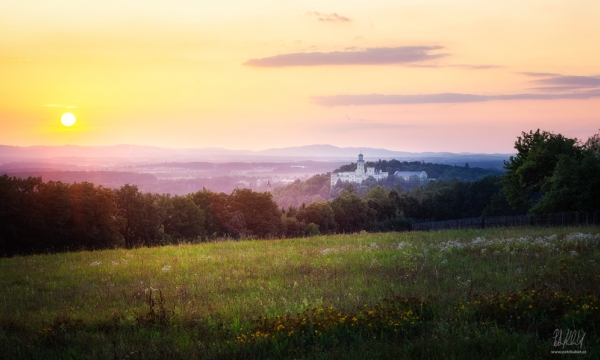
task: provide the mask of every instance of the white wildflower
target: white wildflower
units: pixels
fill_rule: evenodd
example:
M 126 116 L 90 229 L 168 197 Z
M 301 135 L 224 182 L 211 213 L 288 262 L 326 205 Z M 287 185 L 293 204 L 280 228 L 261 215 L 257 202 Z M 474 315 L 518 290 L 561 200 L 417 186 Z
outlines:
M 97 261 L 95 262 L 93 262 L 89 265 L 92 266 L 97 266 L 102 264 L 101 262 Z
M 165 271 L 169 271 L 171 268 L 171 266 L 170 265 L 166 265 L 160 270 L 167 272 Z
M 409 246 L 411 245 L 407 242 L 401 242 L 397 245 L 397 249 L 401 250 L 402 249 L 405 247 Z
M 332 248 L 327 248 L 320 251 L 320 252 L 322 255 L 326 255 L 331 252 L 333 253 L 336 252 L 336 249 Z
M 481 237 L 479 237 L 475 239 L 472 241 L 473 246 L 474 245 L 475 245 L 485 242 L 485 238 Z

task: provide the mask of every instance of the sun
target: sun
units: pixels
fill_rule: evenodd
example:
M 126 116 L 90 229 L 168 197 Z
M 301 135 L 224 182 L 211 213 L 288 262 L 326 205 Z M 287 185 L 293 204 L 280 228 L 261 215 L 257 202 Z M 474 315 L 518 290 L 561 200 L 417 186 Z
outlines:
M 65 113 L 61 116 L 61 123 L 65 126 L 69 127 L 75 124 L 76 120 L 76 119 L 75 115 L 69 112 Z

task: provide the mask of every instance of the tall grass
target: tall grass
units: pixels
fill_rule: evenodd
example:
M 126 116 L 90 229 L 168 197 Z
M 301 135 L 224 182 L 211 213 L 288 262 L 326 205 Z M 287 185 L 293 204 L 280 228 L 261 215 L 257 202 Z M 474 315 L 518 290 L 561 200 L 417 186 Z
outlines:
M 0 351 L 9 358 L 259 358 L 339 358 L 396 358 L 400 357 L 457 358 L 468 350 L 471 357 L 551 357 L 553 329 L 586 330 L 584 344 L 588 355 L 599 354 L 598 329 L 600 314 L 591 296 L 600 296 L 600 227 L 567 227 L 563 228 L 521 228 L 322 236 L 290 240 L 227 241 L 202 244 L 42 255 L 0 259 Z M 507 312 L 503 307 L 518 304 L 523 312 Z M 301 333 L 289 334 L 288 325 Z M 587 304 L 586 313 L 574 313 Z M 400 323 L 406 318 L 417 325 Z M 523 316 L 523 321 L 513 320 L 512 316 Z M 531 296 L 531 289 L 542 295 Z M 543 323 L 542 332 L 535 327 Z

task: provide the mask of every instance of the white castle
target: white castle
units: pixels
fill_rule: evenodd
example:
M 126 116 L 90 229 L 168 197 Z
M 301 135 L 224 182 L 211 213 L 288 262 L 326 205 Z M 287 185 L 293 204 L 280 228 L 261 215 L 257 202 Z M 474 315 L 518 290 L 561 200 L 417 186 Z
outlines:
M 331 186 L 334 186 L 338 180 L 345 182 L 351 182 L 360 184 L 364 180 L 370 177 L 372 177 L 377 180 L 380 180 L 388 177 L 388 172 L 376 171 L 374 167 L 367 167 L 366 172 L 365 171 L 365 162 L 363 159 L 363 154 L 358 154 L 357 169 L 353 172 L 349 172 L 331 173 Z

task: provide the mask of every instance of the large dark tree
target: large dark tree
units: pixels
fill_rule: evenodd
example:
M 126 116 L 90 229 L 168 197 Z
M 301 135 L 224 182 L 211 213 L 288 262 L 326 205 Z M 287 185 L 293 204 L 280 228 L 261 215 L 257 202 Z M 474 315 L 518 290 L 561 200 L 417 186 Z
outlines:
M 333 233 L 337 230 L 338 226 L 335 220 L 335 214 L 329 202 L 323 201 L 321 202 L 314 202 L 298 210 L 296 216 L 297 219 L 303 222 L 307 225 L 314 222 L 319 228 L 319 232 L 327 234 Z
M 368 224 L 376 220 L 376 212 L 368 206 L 367 202 L 360 197 L 352 185 L 345 189 L 344 189 L 338 197 L 332 201 L 331 206 L 334 212 L 336 221 L 339 226 L 339 230 L 346 233 L 350 233 L 357 232 L 366 228 Z
M 204 226 L 206 234 L 210 238 L 214 238 L 225 235 L 228 231 L 226 224 L 231 220 L 231 215 L 228 210 L 227 205 L 228 196 L 224 193 L 215 193 L 209 190 L 204 189 L 191 195 L 192 201 L 203 211 L 204 217 Z M 241 223 L 238 218 L 239 221 L 231 223 Z M 245 226 L 245 219 L 244 221 L 244 228 Z M 233 227 L 236 228 L 237 225 Z
M 121 239 L 118 225 L 116 221 L 117 213 L 118 212 L 113 191 L 101 186 L 96 187 L 90 183 L 84 182 L 71 185 L 71 221 L 73 239 L 72 243 L 76 249 L 85 249 L 104 248 L 116 246 L 120 246 Z
M 581 149 L 577 146 L 577 139 L 566 138 L 562 135 L 544 131 L 538 131 L 523 132 L 514 144 L 517 154 L 506 161 L 504 166 L 507 171 L 503 179 L 504 189 L 508 202 L 515 208 L 525 203 L 529 207 L 536 204 L 543 195 L 542 186 L 552 175 L 561 155 L 571 157 L 580 155 Z
M 582 154 L 575 156 L 560 155 L 558 162 L 551 177 L 543 184 L 542 189 L 545 193 L 544 197 L 530 210 L 534 213 L 553 213 L 569 211 L 592 211 L 600 209 L 600 158 L 591 151 L 587 151 Z
M 190 196 L 177 196 L 171 197 L 167 194 L 162 196 L 159 202 L 163 216 L 162 222 L 164 234 L 171 238 L 171 241 L 182 240 L 195 240 L 206 235 L 203 227 L 204 219 L 203 211 L 195 204 Z
M 229 195 L 228 202 L 229 213 L 233 214 L 238 210 L 243 216 L 247 229 L 254 236 L 261 238 L 278 236 L 281 232 L 282 227 L 281 222 L 281 212 L 275 202 L 274 202 L 270 193 L 254 192 L 249 189 L 236 189 Z
M 124 239 L 126 248 L 132 248 L 137 242 L 137 234 L 143 213 L 141 207 L 141 194 L 136 185 L 126 184 L 119 189 L 115 190 L 116 200 L 119 218 L 121 219 L 120 231 Z

